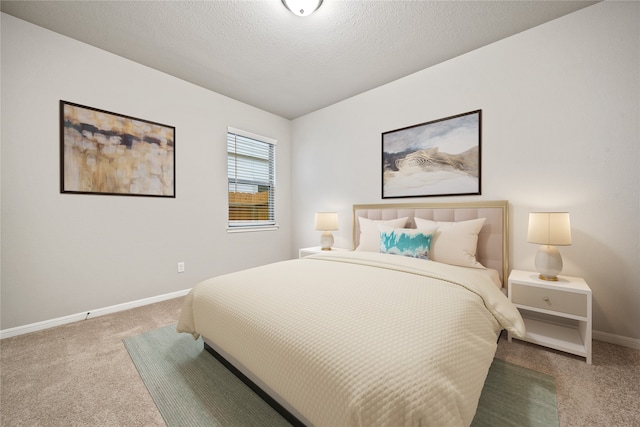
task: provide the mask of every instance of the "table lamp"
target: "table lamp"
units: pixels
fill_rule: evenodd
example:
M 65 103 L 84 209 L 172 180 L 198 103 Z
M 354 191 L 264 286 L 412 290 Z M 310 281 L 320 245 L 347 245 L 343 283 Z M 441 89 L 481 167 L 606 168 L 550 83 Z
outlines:
M 321 236 L 321 250 L 330 250 L 334 242 L 334 238 L 331 231 L 338 230 L 338 217 L 337 213 L 333 212 L 317 212 L 315 215 L 315 229 L 323 232 Z
M 529 214 L 528 235 L 528 242 L 541 245 L 535 257 L 535 266 L 541 280 L 557 281 L 557 275 L 562 271 L 563 265 L 561 254 L 555 246 L 567 246 L 572 244 L 569 212 L 537 212 Z

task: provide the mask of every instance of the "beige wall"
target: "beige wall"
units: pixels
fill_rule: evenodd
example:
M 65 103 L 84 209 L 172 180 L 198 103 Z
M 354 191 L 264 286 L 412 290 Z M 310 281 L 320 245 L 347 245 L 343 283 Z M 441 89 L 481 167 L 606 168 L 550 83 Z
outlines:
M 351 247 L 351 204 L 381 202 L 381 133 L 482 108 L 482 196 L 400 199 L 394 201 L 509 199 L 511 206 L 511 267 L 531 271 L 537 246 L 526 242 L 528 212 L 539 210 L 570 211 L 573 231 L 573 246 L 559 248 L 565 261 L 564 274 L 583 276 L 593 290 L 594 329 L 604 338 L 608 333 L 640 345 L 640 120 L 640 2 L 603 2 L 378 88 L 293 121 L 292 141 L 293 189 L 294 247 L 317 245 L 318 235 L 313 229 L 313 212 L 332 209 L 340 213 L 340 230 L 336 233 L 336 246 Z
M 2 235 L 1 330 L 189 289 L 200 280 L 219 274 L 291 257 L 290 194 L 290 121 L 201 88 L 95 48 L 6 15 L 2 14 L 1 38 L 2 166 Z M 176 130 L 176 198 L 159 198 L 60 194 L 59 103 L 60 99 L 174 126 Z M 276 231 L 227 234 L 226 229 L 227 214 L 226 139 L 227 125 L 277 139 L 277 218 L 280 228 Z M 186 271 L 178 275 L 177 264 L 185 261 Z

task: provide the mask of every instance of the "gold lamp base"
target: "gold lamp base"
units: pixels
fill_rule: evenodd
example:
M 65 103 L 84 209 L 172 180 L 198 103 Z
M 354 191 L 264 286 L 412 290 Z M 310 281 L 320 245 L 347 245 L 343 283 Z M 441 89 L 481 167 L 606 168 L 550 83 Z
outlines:
M 555 246 L 549 245 L 542 245 L 536 254 L 535 261 L 536 270 L 539 274 L 539 279 L 547 281 L 558 281 L 557 275 L 562 271 L 563 263 L 560 253 Z
M 331 250 L 331 246 L 334 244 L 334 238 L 331 232 L 329 231 L 324 231 L 321 236 L 321 250 L 326 251 Z

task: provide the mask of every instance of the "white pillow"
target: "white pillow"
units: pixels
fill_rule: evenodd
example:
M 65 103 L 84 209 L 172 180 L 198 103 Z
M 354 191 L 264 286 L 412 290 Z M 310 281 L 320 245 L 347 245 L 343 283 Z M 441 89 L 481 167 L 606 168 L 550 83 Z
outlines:
M 478 235 L 487 218 L 485 218 L 456 222 L 439 222 L 418 218 L 414 218 L 418 228 L 437 228 L 434 235 L 429 256 L 432 260 L 448 264 L 466 267 L 485 268 L 476 258 Z
M 405 225 L 408 217 L 389 220 L 373 220 L 362 217 L 358 217 L 360 228 L 360 233 L 359 244 L 355 251 L 379 252 L 380 244 L 380 232 L 377 225 L 381 225 L 393 228 L 403 228 Z

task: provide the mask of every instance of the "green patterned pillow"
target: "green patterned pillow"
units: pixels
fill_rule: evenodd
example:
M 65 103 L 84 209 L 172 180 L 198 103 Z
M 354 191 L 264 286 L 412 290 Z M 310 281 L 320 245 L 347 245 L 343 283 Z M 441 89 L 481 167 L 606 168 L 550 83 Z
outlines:
M 383 226 L 379 226 L 380 234 L 380 247 L 379 252 L 384 253 L 406 256 L 428 260 L 429 258 L 429 252 L 434 233 L 436 229 L 414 229 L 392 228 Z

